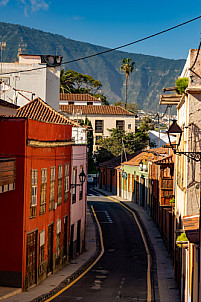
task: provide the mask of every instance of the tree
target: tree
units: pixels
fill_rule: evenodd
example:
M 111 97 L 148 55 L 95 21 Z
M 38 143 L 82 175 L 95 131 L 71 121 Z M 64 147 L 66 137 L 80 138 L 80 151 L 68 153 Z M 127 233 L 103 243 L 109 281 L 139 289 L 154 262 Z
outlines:
M 141 122 L 139 128 L 136 129 L 135 133 L 131 132 L 127 133 L 123 130 L 119 130 L 118 128 L 108 129 L 110 133 L 109 137 L 101 139 L 99 142 L 99 147 L 94 155 L 97 162 L 104 162 L 106 156 L 111 156 L 115 157 L 119 156 L 123 152 L 130 154 L 132 154 L 137 151 L 145 149 L 150 145 L 148 131 L 153 129 L 154 125 L 152 121 L 149 117 L 144 117 Z M 102 158 L 104 154 L 104 159 Z
M 85 94 L 87 93 L 98 98 L 100 98 L 104 105 L 110 105 L 107 101 L 105 96 L 100 92 L 100 87 L 101 89 L 102 85 L 100 81 L 96 80 L 91 76 L 89 75 L 85 75 L 81 73 L 71 70 L 64 71 L 64 69 L 61 70 L 60 79 L 60 91 L 64 93 L 70 93 Z
M 62 69 L 60 73 L 60 92 L 63 93 L 70 93 L 70 91 L 72 88 L 72 82 L 71 82 L 69 77 L 66 74 L 64 69 Z
M 127 107 L 127 86 L 128 78 L 131 72 L 132 73 L 133 71 L 135 62 L 131 62 L 131 58 L 126 58 L 128 59 L 123 58 L 121 68 L 120 66 L 120 70 L 123 70 L 126 76 L 126 82 L 125 97 L 125 110 Z

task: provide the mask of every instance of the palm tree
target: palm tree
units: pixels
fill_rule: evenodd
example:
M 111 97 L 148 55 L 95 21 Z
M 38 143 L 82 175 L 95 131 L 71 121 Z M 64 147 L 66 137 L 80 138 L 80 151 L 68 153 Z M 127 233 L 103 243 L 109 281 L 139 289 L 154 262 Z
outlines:
M 73 83 L 72 78 L 63 68 L 60 73 L 60 92 L 63 93 L 71 93 L 73 89 Z
M 133 72 L 131 71 L 133 71 L 135 62 L 131 62 L 131 58 L 123 58 L 121 68 L 120 66 L 120 70 L 123 70 L 125 72 L 126 78 L 126 84 L 125 99 L 125 106 L 124 106 L 126 110 L 127 104 L 127 85 L 129 74 Z

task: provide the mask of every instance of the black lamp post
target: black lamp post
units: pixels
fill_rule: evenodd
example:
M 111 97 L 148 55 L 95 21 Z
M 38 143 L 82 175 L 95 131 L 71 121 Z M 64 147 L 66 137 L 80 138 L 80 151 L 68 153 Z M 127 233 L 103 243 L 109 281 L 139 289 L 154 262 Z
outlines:
M 171 147 L 175 154 L 182 155 L 182 154 L 198 162 L 201 161 L 201 152 L 197 152 L 191 151 L 193 152 L 188 152 L 178 151 L 178 147 L 179 147 L 181 141 L 182 133 L 183 132 L 179 125 L 178 126 L 176 119 L 175 121 L 174 119 L 172 124 L 167 131 L 169 142 Z M 177 135 L 179 135 L 179 139 L 177 144 L 173 144 L 171 141 L 170 134 Z
M 77 186 L 83 186 L 84 181 L 85 183 L 86 178 L 86 174 L 84 172 L 83 167 L 82 170 L 80 174 L 79 175 L 79 179 L 80 183 L 78 184 L 72 184 L 70 185 L 72 189 L 73 188 Z

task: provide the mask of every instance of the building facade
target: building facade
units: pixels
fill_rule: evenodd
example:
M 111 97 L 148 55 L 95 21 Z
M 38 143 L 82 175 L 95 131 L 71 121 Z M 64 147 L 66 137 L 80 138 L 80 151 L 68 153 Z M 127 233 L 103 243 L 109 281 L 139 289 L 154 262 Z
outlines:
M 15 190 L 5 192 L 1 193 L 1 216 L 0 220 L 1 230 L 0 238 L 2 247 L 0 251 L 0 283 L 3 285 L 20 287 L 24 290 L 40 282 L 50 274 L 55 272 L 68 262 L 69 256 L 69 232 L 70 210 L 70 189 L 71 175 L 65 172 L 71 170 L 71 146 L 72 126 L 68 125 L 44 123 L 24 118 L 1 118 L 0 123 L 0 134 L 1 140 L 8 143 L 0 145 L 0 154 L 11 155 L 16 159 L 16 175 Z

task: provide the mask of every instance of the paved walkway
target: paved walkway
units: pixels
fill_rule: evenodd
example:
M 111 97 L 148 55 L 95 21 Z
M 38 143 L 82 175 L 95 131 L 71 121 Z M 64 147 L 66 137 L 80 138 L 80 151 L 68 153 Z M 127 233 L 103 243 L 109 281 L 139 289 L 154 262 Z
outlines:
M 95 256 L 98 251 L 96 243 L 96 230 L 92 215 L 90 210 L 87 210 L 87 221 L 86 244 L 86 251 L 80 255 L 59 271 L 49 277 L 42 282 L 38 285 L 25 292 L 21 292 L 21 290 L 14 288 L 0 287 L 0 300 L 4 300 L 6 302 L 26 302 L 31 301 L 44 294 L 49 292 L 58 286 L 65 279 L 71 277 L 75 273 L 80 271 L 80 270 L 89 260 Z M 21 293 L 16 294 L 16 290 Z M 13 297 L 9 297 L 10 294 Z
M 109 192 L 107 192 L 96 187 L 94 189 L 105 195 L 109 196 L 114 199 L 118 200 L 137 212 L 144 226 L 147 231 L 148 235 L 155 252 L 157 269 L 158 284 L 159 292 L 160 302 L 180 302 L 179 290 L 176 283 L 174 275 L 174 271 L 173 262 L 171 258 L 166 249 L 160 234 L 155 224 L 151 218 L 148 214 L 148 212 L 138 205 L 121 197 L 116 196 Z

